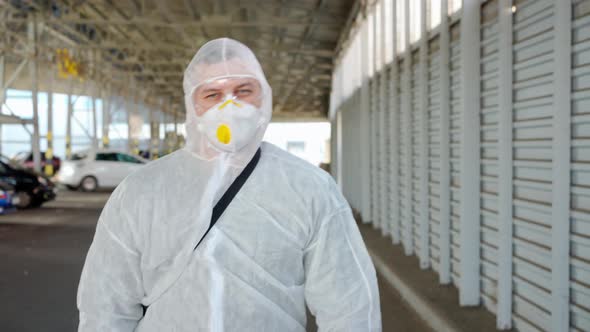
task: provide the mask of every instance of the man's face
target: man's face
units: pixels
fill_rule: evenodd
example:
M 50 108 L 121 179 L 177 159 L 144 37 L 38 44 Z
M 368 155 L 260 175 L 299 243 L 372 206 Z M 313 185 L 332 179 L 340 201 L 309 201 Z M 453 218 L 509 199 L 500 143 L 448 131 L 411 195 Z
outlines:
M 224 102 L 226 98 L 230 98 L 237 102 L 250 104 L 258 108 L 261 108 L 262 98 L 262 91 L 259 81 L 253 78 L 223 78 L 199 86 L 194 92 L 192 96 L 197 116 L 201 116 L 217 104 Z

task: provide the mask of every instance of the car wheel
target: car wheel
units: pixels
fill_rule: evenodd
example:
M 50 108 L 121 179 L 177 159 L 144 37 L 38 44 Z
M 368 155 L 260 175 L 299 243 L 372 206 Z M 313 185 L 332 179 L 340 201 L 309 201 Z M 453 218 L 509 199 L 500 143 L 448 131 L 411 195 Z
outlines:
M 83 191 L 88 192 L 92 192 L 97 190 L 98 186 L 97 180 L 95 177 L 91 176 L 87 176 L 82 179 L 80 187 L 81 187 Z
M 30 207 L 32 203 L 33 199 L 31 194 L 27 192 L 21 191 L 16 193 L 16 195 L 19 199 L 19 203 L 15 206 L 19 209 L 24 209 Z

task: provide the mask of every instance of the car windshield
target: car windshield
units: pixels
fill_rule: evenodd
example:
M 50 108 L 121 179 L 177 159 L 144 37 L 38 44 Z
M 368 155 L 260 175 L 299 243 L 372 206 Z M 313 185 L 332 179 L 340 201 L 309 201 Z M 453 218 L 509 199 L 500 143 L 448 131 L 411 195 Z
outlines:
M 118 160 L 122 162 L 137 163 L 141 163 L 143 162 L 129 155 L 121 153 L 118 153 L 117 156 L 118 156 Z
M 86 159 L 87 155 L 87 153 L 85 152 L 76 152 L 78 153 L 73 153 L 69 160 L 71 160 L 73 161 Z

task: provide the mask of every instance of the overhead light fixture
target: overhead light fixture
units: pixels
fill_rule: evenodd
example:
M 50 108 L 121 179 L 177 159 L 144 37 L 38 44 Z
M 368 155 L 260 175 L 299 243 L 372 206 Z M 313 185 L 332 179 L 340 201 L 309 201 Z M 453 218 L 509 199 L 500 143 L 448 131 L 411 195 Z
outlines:
M 514 13 L 515 13 L 517 9 L 515 5 L 513 5 L 511 9 L 513 14 Z

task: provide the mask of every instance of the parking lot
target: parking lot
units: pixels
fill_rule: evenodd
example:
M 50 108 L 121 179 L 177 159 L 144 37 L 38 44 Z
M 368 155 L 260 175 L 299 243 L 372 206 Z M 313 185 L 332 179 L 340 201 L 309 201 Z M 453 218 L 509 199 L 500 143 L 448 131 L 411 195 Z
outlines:
M 0 216 L 0 255 L 2 259 L 0 266 L 0 318 L 2 331 L 75 331 L 78 321 L 75 303 L 76 290 L 83 261 L 92 238 L 95 224 L 108 193 L 86 195 L 70 192 L 62 192 L 57 201 L 50 202 L 40 208 L 20 211 L 6 215 Z

